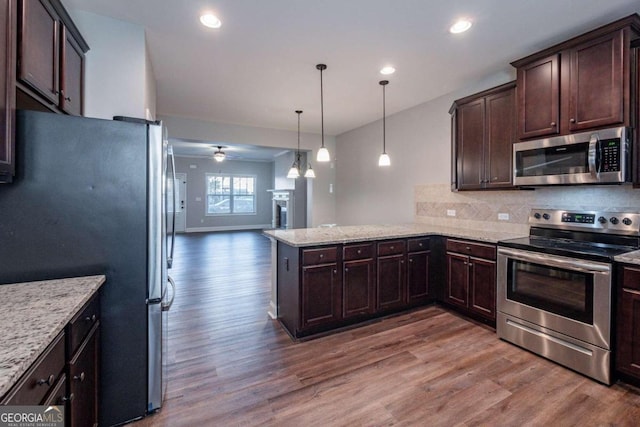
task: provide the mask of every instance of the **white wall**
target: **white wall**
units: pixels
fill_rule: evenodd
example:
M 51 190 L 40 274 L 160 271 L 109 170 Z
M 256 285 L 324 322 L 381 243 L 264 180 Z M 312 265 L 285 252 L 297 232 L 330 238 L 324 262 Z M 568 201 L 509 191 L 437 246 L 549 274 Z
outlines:
M 235 143 L 291 149 L 296 149 L 297 143 L 297 131 L 280 130 L 211 122 L 202 120 L 170 116 L 158 116 L 167 126 L 169 137 L 202 141 L 217 141 L 231 144 Z M 335 222 L 335 199 L 334 194 L 330 192 L 330 185 L 335 184 L 335 173 L 334 162 L 326 163 L 319 163 L 315 161 L 317 151 L 321 144 L 321 135 L 306 133 L 301 133 L 300 141 L 302 150 L 310 150 L 309 155 L 317 178 L 307 181 L 307 227 L 315 227 L 321 224 Z M 325 144 L 333 156 L 336 149 L 335 137 L 325 136 Z
M 378 157 L 382 151 L 382 119 L 336 137 L 336 220 L 339 225 L 399 223 L 414 222 L 415 213 L 414 187 L 419 184 L 432 183 L 449 183 L 451 167 L 451 140 L 449 108 L 454 100 L 515 79 L 515 73 L 495 75 L 455 92 L 386 117 L 386 150 L 391 159 L 391 166 L 384 168 L 377 166 Z M 392 80 L 386 92 L 387 100 L 394 96 Z
M 147 53 L 144 28 L 130 23 L 83 11 L 71 9 L 68 11 L 91 49 L 86 53 L 85 74 L 85 116 L 109 119 L 116 115 L 120 115 L 144 118 L 154 118 L 148 116 L 155 116 L 155 79 L 152 66 Z

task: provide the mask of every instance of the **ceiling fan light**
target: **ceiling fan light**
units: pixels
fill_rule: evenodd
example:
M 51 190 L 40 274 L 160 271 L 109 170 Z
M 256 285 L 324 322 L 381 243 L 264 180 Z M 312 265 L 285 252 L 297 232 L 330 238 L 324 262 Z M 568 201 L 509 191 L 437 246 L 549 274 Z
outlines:
M 321 162 L 328 162 L 332 159 L 330 159 L 330 154 L 327 148 L 325 147 L 321 147 L 317 153 L 316 161 Z
M 379 166 L 390 166 L 391 162 L 390 163 L 390 158 L 387 153 L 382 153 L 379 158 L 378 165 Z
M 215 152 L 213 157 L 217 162 L 221 162 L 226 158 L 226 154 L 225 153 L 221 151 L 216 151 L 218 152 Z

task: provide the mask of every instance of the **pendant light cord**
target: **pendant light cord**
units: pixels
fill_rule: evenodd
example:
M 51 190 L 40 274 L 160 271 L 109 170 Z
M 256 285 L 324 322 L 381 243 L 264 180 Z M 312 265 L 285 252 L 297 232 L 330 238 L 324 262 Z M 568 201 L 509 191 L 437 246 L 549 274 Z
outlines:
M 386 85 L 390 83 L 389 82 L 388 80 L 383 80 L 378 83 L 383 87 L 383 154 L 386 154 Z
M 297 161 L 298 169 L 301 169 L 301 165 L 300 162 L 301 158 L 300 151 L 300 116 L 303 111 L 301 110 L 297 110 L 295 111 L 298 117 L 298 122 L 297 143 L 297 150 L 296 157 Z
M 316 67 L 320 71 L 321 95 L 321 149 L 325 148 L 324 141 L 324 119 L 323 96 L 323 71 L 328 67 L 324 64 L 317 64 Z

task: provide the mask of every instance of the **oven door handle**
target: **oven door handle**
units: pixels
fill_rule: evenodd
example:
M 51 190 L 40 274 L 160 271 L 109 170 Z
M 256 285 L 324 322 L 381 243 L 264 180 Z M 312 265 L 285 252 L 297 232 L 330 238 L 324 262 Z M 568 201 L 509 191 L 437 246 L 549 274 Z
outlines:
M 574 259 L 566 260 L 555 257 L 541 254 L 510 250 L 511 249 L 498 248 L 498 255 L 502 254 L 511 258 L 527 262 L 533 262 L 550 266 L 588 273 L 605 273 L 609 274 L 611 271 L 611 267 L 609 264 L 593 263 L 587 261 Z

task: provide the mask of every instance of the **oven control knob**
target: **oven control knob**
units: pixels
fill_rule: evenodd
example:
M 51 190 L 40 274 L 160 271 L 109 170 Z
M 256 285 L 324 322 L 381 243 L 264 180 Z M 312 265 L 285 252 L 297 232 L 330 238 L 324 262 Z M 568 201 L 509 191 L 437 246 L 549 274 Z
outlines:
M 537 212 L 534 214 L 534 218 L 536 219 L 540 219 L 541 218 L 541 214 Z
M 614 225 L 617 225 L 619 222 L 618 218 L 614 217 L 612 217 L 608 220 Z
M 602 224 L 606 224 L 608 221 L 604 216 L 600 216 L 598 219 L 598 222 Z
M 543 214 L 543 218 L 546 220 L 549 220 L 550 219 L 550 215 L 548 213 L 544 213 L 546 214 Z
M 629 226 L 632 224 L 632 220 L 628 218 L 624 218 L 622 221 L 624 225 Z

